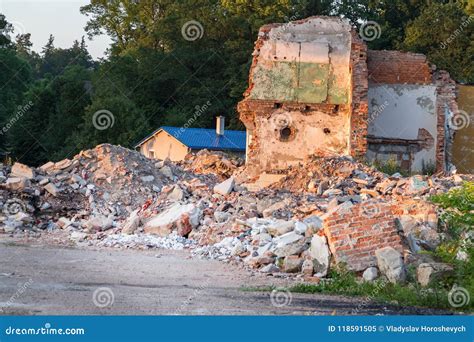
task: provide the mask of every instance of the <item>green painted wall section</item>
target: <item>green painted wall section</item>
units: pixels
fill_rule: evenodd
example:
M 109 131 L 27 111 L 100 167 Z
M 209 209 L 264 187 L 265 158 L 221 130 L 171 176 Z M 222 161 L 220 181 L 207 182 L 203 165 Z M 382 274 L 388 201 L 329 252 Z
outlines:
M 254 71 L 253 78 L 254 86 L 251 93 L 250 98 L 264 100 L 289 101 L 295 101 L 295 92 L 297 85 L 297 72 L 298 67 L 297 62 L 287 63 L 289 62 L 272 62 L 272 67 L 270 68 L 263 67 L 258 64 Z
M 333 104 L 344 104 L 348 103 L 348 88 L 337 84 L 331 72 L 331 64 L 311 63 L 285 62 L 271 62 L 265 61 L 269 66 L 258 63 L 254 71 L 253 78 L 254 86 L 250 95 L 251 99 L 313 103 L 320 103 L 325 102 Z
M 338 84 L 336 79 L 330 72 L 329 79 L 328 100 L 327 102 L 331 104 L 348 104 L 349 102 L 349 87 L 347 83 L 344 87 L 344 85 Z M 347 72 L 349 73 L 349 69 Z
M 328 95 L 329 64 L 300 63 L 299 78 L 299 82 L 296 94 L 297 99 L 296 100 L 300 102 L 311 103 L 319 103 L 323 102 L 327 99 Z

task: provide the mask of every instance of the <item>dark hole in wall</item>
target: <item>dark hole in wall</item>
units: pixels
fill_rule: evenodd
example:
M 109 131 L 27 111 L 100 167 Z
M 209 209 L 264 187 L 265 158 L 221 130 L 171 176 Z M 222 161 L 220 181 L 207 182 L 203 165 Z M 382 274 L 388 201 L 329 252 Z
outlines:
M 329 128 L 324 128 L 323 131 L 325 134 L 330 134 L 331 132 Z
M 285 127 L 280 130 L 280 140 L 283 141 L 289 141 L 290 137 L 292 136 L 292 132 L 291 128 L 287 127 Z
M 276 103 L 278 102 L 274 103 L 274 108 L 282 108 L 282 103 Z

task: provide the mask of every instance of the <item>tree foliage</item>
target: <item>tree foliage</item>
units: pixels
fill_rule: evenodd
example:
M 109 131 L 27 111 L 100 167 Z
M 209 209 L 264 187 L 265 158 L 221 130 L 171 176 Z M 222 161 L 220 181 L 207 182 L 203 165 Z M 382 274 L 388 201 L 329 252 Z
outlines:
M 196 127 L 213 127 L 215 115 L 225 115 L 232 128 L 243 128 L 237 116 L 236 105 L 246 88 L 254 43 L 260 27 L 268 23 L 296 20 L 315 15 L 336 15 L 346 18 L 357 28 L 367 21 L 375 21 L 381 28 L 380 38 L 367 43 L 374 49 L 399 49 L 425 53 L 438 67 L 447 69 L 459 81 L 474 83 L 472 1 L 413 0 L 194 0 L 93 0 L 79 10 L 89 18 L 85 29 L 90 38 L 104 33 L 111 37 L 112 43 L 106 57 L 99 62 L 92 60 L 83 37 L 73 42 L 70 48 L 55 47 L 54 37 L 50 36 L 40 53 L 32 52 L 31 33 L 26 33 L 13 38 L 13 29 L 4 16 L 0 14 L 0 80 L 5 86 L 0 94 L 0 122 L 3 128 L 14 118 L 19 117 L 0 137 L 0 150 L 10 150 L 14 158 L 30 164 L 38 164 L 51 159 L 57 160 L 101 142 L 110 142 L 132 147 L 136 141 L 161 125 L 183 125 L 190 122 Z M 98 130 L 94 125 L 94 118 L 97 112 L 107 111 L 113 114 L 114 125 L 106 130 Z M 30 102 L 34 104 L 26 110 L 20 110 Z

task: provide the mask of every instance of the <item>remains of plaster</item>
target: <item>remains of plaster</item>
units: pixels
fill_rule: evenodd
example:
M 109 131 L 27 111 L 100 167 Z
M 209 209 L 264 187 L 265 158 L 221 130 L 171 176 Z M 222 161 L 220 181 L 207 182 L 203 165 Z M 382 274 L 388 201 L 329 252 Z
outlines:
M 368 160 L 386 161 L 390 159 L 397 161 L 401 166 L 409 171 L 415 172 L 420 171 L 430 165 L 435 165 L 436 161 L 437 118 L 436 111 L 436 87 L 432 85 L 390 84 L 386 85 L 370 85 L 368 94 L 369 100 L 369 148 L 367 154 Z
M 349 23 L 339 18 L 324 18 L 316 17 L 283 25 L 269 25 L 262 27 L 257 41 L 250 75 L 249 86 L 244 99 L 239 105 L 240 118 L 247 127 L 249 137 L 247 155 L 248 169 L 253 168 L 254 173 L 279 171 L 300 162 L 311 154 L 328 155 L 350 154 L 352 146 L 351 129 L 359 130 L 351 120 L 352 106 L 352 71 L 355 62 L 352 53 L 352 44 L 355 36 Z M 365 51 L 363 51 L 363 66 L 365 66 Z
M 249 86 L 238 106 L 240 118 L 247 128 L 247 175 L 256 176 L 262 173 L 280 173 L 288 167 L 304 161 L 308 156 L 316 154 L 321 156 L 348 155 L 359 158 L 366 157 L 369 161 L 395 159 L 406 171 L 417 172 L 435 165 L 441 171 L 449 163 L 450 157 L 449 153 L 452 137 L 447 126 L 448 113 L 456 112 L 456 86 L 445 71 L 434 71 L 424 55 L 394 51 L 368 51 L 366 45 L 347 21 L 337 17 L 313 17 L 285 24 L 272 24 L 261 27 L 255 46 L 249 80 Z

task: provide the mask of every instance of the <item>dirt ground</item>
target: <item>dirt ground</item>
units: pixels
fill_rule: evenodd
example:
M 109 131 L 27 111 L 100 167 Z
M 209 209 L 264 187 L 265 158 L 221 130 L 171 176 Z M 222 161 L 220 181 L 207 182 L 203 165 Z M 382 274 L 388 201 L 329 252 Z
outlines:
M 284 291 L 275 293 L 256 291 L 254 287 L 274 285 L 279 286 L 285 285 L 285 280 L 252 273 L 236 266 L 216 261 L 192 258 L 187 251 L 156 250 L 148 251 L 80 248 L 61 248 L 53 245 L 24 243 L 0 235 L 0 314 L 8 315 L 282 315 L 425 314 L 435 313 L 425 309 L 389 307 L 371 303 L 365 300 L 336 296 L 289 293 Z

